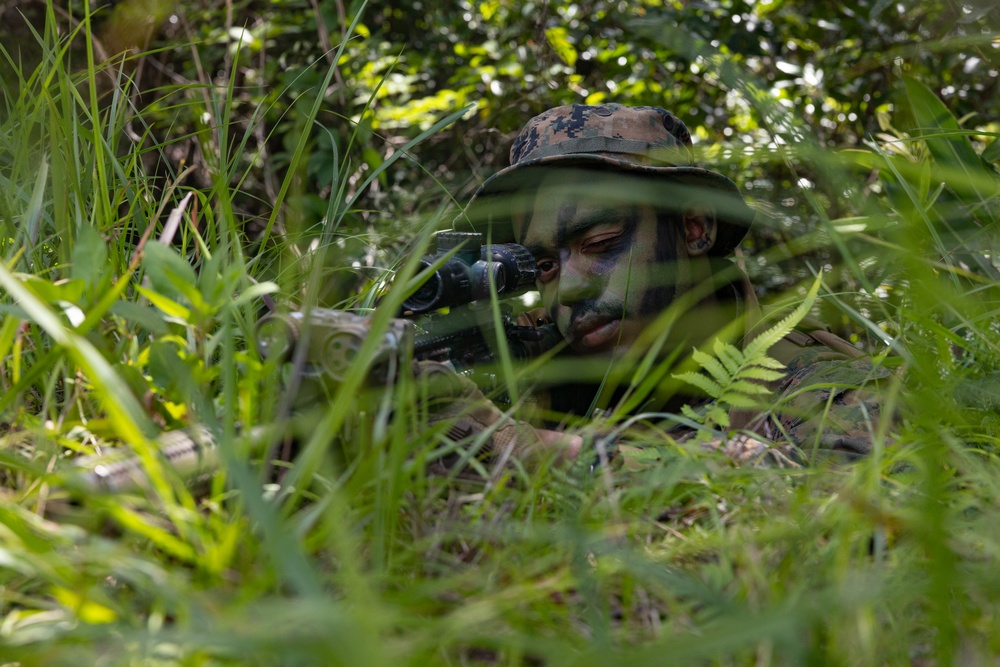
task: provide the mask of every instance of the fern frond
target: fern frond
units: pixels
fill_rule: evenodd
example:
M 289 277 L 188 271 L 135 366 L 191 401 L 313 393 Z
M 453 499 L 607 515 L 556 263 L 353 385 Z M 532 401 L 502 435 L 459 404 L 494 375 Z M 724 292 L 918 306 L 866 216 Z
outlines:
M 721 395 L 724 390 L 719 384 L 706 376 L 695 372 L 687 372 L 673 375 L 673 377 L 688 383 L 700 389 L 710 397 L 715 398 Z
M 794 330 L 795 326 L 801 322 L 808 314 L 815 302 L 821 283 L 821 274 L 819 274 L 802 303 L 773 327 L 760 334 L 749 343 L 744 350 L 744 358 L 755 364 L 755 358 L 764 356 L 770 348 Z
M 692 358 L 708 372 L 719 384 L 723 386 L 730 382 L 732 378 L 732 374 L 723 366 L 717 358 L 699 350 L 695 349 L 692 353 Z
M 771 392 L 766 386 L 754 381 L 743 379 L 744 376 L 741 374 L 740 378 L 733 381 L 726 386 L 726 391 L 737 392 L 752 396 L 755 395 L 765 395 Z
M 777 381 L 784 377 L 785 365 L 767 354 L 771 347 L 788 335 L 808 314 L 815 302 L 821 283 L 821 277 L 817 276 L 806 297 L 795 309 L 771 328 L 758 335 L 742 351 L 731 344 L 716 340 L 713 345 L 714 356 L 698 349 L 693 350 L 692 359 L 700 365 L 705 372 L 688 372 L 672 375 L 676 378 L 700 389 L 715 401 L 703 416 L 686 406 L 682 408 L 682 413 L 701 424 L 708 426 L 714 424 L 728 430 L 730 423 L 727 408 L 756 409 L 761 406 L 761 397 L 769 394 L 770 390 L 765 383 Z
M 743 370 L 739 375 L 740 379 L 755 380 L 763 382 L 771 382 L 779 380 L 785 377 L 785 373 L 779 370 L 775 369 L 774 370 L 760 366 L 752 366 Z M 785 366 L 781 365 L 782 369 Z
M 744 357 L 741 351 L 733 345 L 728 343 L 724 343 L 721 339 L 716 339 L 713 349 L 716 356 L 726 368 L 732 377 L 736 374 L 743 364 Z

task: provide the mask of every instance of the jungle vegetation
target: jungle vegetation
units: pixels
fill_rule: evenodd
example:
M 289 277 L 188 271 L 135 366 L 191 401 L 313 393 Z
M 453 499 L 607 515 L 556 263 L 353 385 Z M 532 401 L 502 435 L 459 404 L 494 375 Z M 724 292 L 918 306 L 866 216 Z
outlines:
M 1000 212 L 1000 12 L 992 0 L 806 2 L 801 0 L 457 0 L 280 0 L 26 1 L 0 6 L 0 665 L 301 665 L 994 664 L 1000 654 L 1000 418 L 1000 275 L 996 258 Z M 502 468 L 476 483 L 434 467 L 449 451 L 440 429 L 427 427 L 407 383 L 369 406 L 358 391 L 368 359 L 332 397 L 292 460 L 272 460 L 246 445 L 247 428 L 279 422 L 294 396 L 255 345 L 257 320 L 272 306 L 365 309 L 401 297 L 435 230 L 447 228 L 481 181 L 504 165 L 513 135 L 528 118 L 550 106 L 577 102 L 665 106 L 685 121 L 695 137 L 697 160 L 734 178 L 759 213 L 741 253 L 761 298 L 787 313 L 819 285 L 812 312 L 899 375 L 886 389 L 886 405 L 901 415 L 891 433 L 878 431 L 874 455 L 850 465 L 779 468 L 735 466 L 721 454 L 649 434 L 659 462 L 640 472 Z M 202 424 L 217 442 L 222 470 L 195 493 L 156 456 L 159 433 Z M 139 456 L 151 482 L 138 492 L 66 494 L 75 460 L 116 447 Z

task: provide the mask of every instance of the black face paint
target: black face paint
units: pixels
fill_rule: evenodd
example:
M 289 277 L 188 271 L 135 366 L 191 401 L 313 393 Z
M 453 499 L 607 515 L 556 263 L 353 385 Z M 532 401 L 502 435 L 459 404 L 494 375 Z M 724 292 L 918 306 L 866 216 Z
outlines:
M 664 247 L 658 231 L 655 208 L 645 203 L 647 198 L 632 199 L 633 179 L 607 180 L 571 178 L 575 174 L 565 173 L 544 180 L 536 196 L 534 209 L 521 221 L 520 240 L 544 267 L 546 278 L 537 285 L 549 314 L 577 351 L 582 353 L 607 352 L 609 348 L 630 345 L 650 318 L 668 305 L 674 296 L 671 263 L 674 257 L 672 238 L 667 237 L 671 247 Z M 607 325 L 617 320 L 621 323 L 621 329 L 606 329 Z M 618 331 L 618 337 L 612 341 L 612 331 Z
M 577 207 L 572 204 L 565 204 L 559 208 L 556 214 L 557 232 L 556 240 L 560 250 L 564 249 L 567 245 L 573 229 L 572 224 L 576 215 Z
M 620 261 L 633 251 L 639 219 L 639 212 L 634 206 L 625 211 L 618 212 L 614 223 L 622 226 L 621 232 L 617 239 L 610 243 L 607 250 L 599 257 L 596 265 L 599 273 L 606 273 L 612 271 Z
M 598 278 L 615 270 L 621 261 L 630 261 L 630 255 L 634 248 L 639 220 L 639 212 L 634 206 L 624 211 L 615 211 L 607 220 L 601 219 L 587 225 L 588 230 L 601 224 L 622 224 L 621 233 L 594 262 L 594 275 Z M 606 297 L 602 299 L 586 299 L 570 305 L 570 326 L 575 325 L 578 320 L 585 315 L 613 318 L 631 317 L 635 313 L 629 313 L 624 299 Z
M 643 296 L 639 308 L 639 315 L 645 316 L 658 314 L 668 307 L 677 297 L 677 286 L 676 265 L 678 260 L 676 229 L 675 225 L 680 224 L 676 215 L 668 212 L 658 212 L 655 229 L 655 265 L 647 267 L 647 270 L 662 273 L 664 279 L 651 286 Z

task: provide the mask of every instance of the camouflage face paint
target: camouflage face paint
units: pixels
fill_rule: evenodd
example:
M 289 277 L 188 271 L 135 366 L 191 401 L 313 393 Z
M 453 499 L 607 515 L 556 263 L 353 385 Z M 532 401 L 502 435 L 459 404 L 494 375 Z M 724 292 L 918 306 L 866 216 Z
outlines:
M 541 273 L 538 286 L 544 306 L 574 350 L 582 354 L 603 353 L 626 349 L 658 314 L 671 303 L 676 292 L 676 230 L 660 228 L 658 215 L 651 207 L 628 201 L 628 186 L 635 181 L 624 176 L 565 170 L 555 170 L 545 176 L 536 195 L 533 208 L 518 225 L 518 238 L 535 254 Z
M 641 302 L 639 314 L 644 315 L 657 315 L 676 299 L 678 290 L 676 271 L 676 264 L 678 260 L 678 233 L 681 223 L 674 214 L 662 213 L 658 217 L 656 228 L 656 238 L 654 243 L 656 252 L 655 264 L 662 272 L 659 284 L 654 284 L 646 291 Z

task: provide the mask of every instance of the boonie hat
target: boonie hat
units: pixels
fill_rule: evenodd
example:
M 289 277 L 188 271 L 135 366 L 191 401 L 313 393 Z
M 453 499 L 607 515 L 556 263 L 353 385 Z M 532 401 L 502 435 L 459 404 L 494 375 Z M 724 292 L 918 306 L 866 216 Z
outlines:
M 632 107 L 613 103 L 593 106 L 576 104 L 552 108 L 531 119 L 515 139 L 510 151 L 510 165 L 486 180 L 473 196 L 458 227 L 489 234 L 493 243 L 513 242 L 512 213 L 518 208 L 511 198 L 520 196 L 520 205 L 525 207 L 528 197 L 533 197 L 542 175 L 538 170 L 569 167 L 594 168 L 644 176 L 656 182 L 651 196 L 653 205 L 668 209 L 683 197 L 700 196 L 715 207 L 718 224 L 718 236 L 710 254 L 719 256 L 729 254 L 743 238 L 753 221 L 754 211 L 746 203 L 735 184 L 724 175 L 693 165 L 691 134 L 681 120 L 662 108 L 646 106 Z

